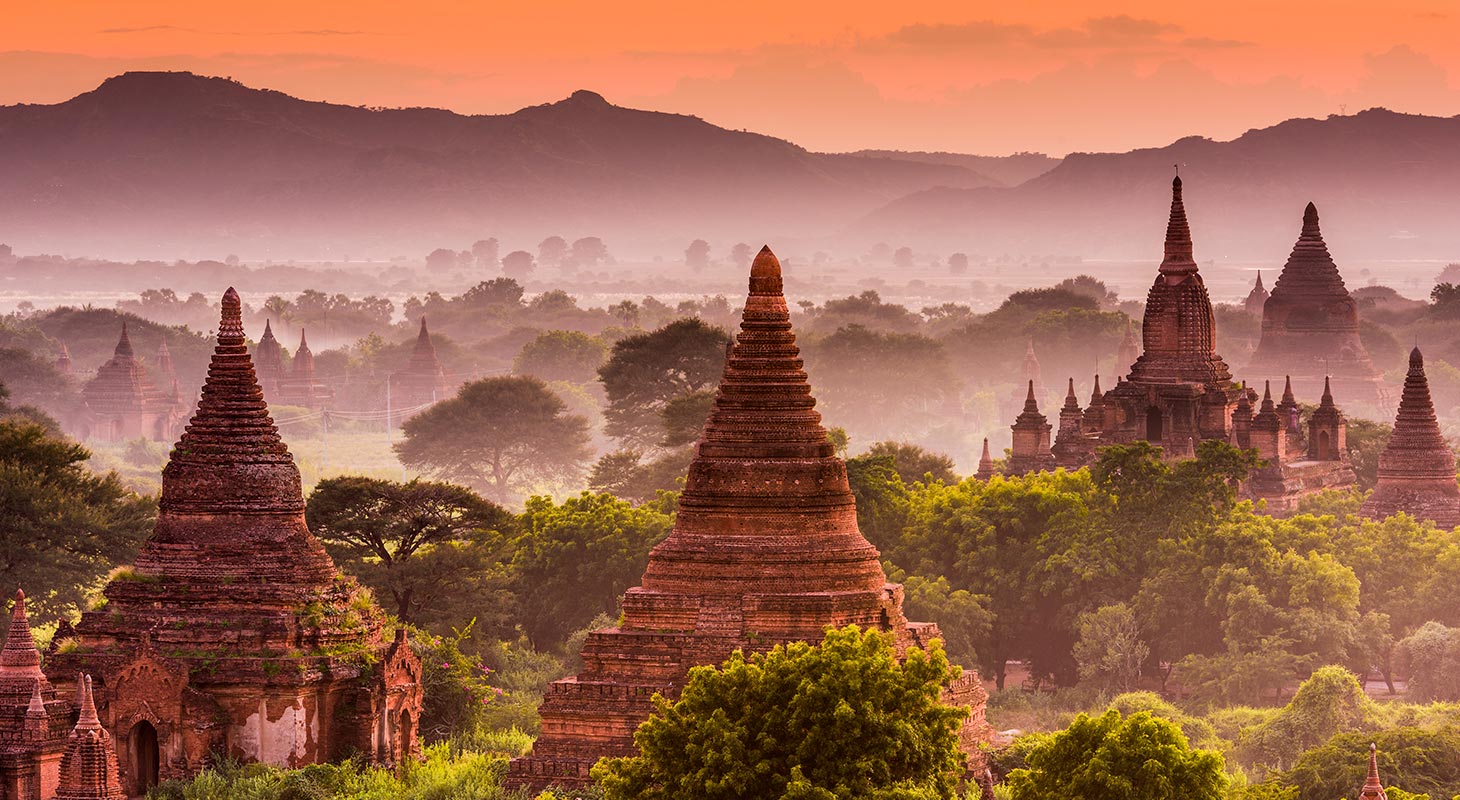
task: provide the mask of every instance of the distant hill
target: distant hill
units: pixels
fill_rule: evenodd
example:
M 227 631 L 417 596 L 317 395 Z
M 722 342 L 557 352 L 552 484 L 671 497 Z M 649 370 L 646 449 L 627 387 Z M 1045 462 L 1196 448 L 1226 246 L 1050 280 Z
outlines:
M 1114 154 L 1072 154 L 1048 172 L 1012 189 L 933 188 L 896 200 L 847 229 L 855 241 L 917 242 L 919 246 L 993 254 L 1007 252 L 1147 259 L 1160 254 L 1173 166 L 1179 163 L 1199 260 L 1234 258 L 1284 260 L 1299 231 L 1303 207 L 1310 200 L 1318 204 L 1326 240 L 1342 266 L 1344 259 L 1460 259 L 1460 117 L 1439 118 L 1374 109 L 1353 115 L 1291 120 L 1224 142 L 1189 136 L 1166 147 Z
M 183 73 L 135 73 L 110 78 L 97 89 L 60 104 L 0 107 L 0 240 L 37 250 L 176 257 L 193 247 L 209 255 L 236 249 L 246 257 L 305 255 L 305 251 L 417 255 L 437 246 L 467 248 L 474 239 L 509 233 L 515 247 L 551 234 L 678 241 L 700 236 L 718 241 L 816 235 L 832 231 L 898 197 L 936 186 L 971 188 L 998 183 L 961 164 L 813 153 L 781 139 L 719 128 L 695 117 L 620 108 L 589 91 L 506 115 L 466 116 L 435 109 L 371 109 L 306 101 L 228 80 Z
M 847 155 L 870 158 L 883 158 L 964 167 L 988 178 L 996 184 L 1010 187 L 1016 186 L 1051 170 L 1060 163 L 1060 159 L 1037 153 L 1018 153 L 1008 156 L 983 156 L 944 152 L 899 151 L 894 150 L 860 150 Z

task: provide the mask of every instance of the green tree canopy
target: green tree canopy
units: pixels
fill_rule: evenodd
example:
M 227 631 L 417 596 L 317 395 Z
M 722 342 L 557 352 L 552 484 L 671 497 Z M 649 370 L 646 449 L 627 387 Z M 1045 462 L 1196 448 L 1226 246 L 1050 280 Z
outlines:
M 956 674 L 936 641 L 927 652 L 912 648 L 900 664 L 886 635 L 851 627 L 829 631 L 821 644 L 794 643 L 748 657 L 737 651 L 721 668 L 696 667 L 677 702 L 655 697 L 656 710 L 635 735 L 639 756 L 603 760 L 592 770 L 609 800 L 706 800 L 756 798 L 791 800 L 952 800 L 964 766 L 956 732 L 967 711 L 942 704 L 941 689 Z
M 723 371 L 726 346 L 731 339 L 727 333 L 696 318 L 683 318 L 652 332 L 629 336 L 615 343 L 608 360 L 598 372 L 609 402 L 605 412 L 607 433 L 631 447 L 650 448 L 658 446 L 665 437 L 664 412 L 670 401 L 710 389 L 717 383 Z
M 501 562 L 510 558 L 508 534 L 515 520 L 508 512 L 461 486 L 418 480 L 403 483 L 358 476 L 345 476 L 322 480 L 310 495 L 306 511 L 308 523 L 341 568 L 354 575 L 390 604 L 390 610 L 404 623 L 430 626 L 445 633 L 453 625 L 474 617 L 502 635 L 511 634 L 507 578 Z
M 667 535 L 674 520 L 657 505 L 634 506 L 609 495 L 585 492 L 556 505 L 550 497 L 529 497 L 520 525 L 513 564 L 517 577 L 516 589 L 523 629 L 539 648 L 552 647 L 597 615 L 614 611 L 623 592 L 637 583 L 646 568 L 650 549 Z
M 513 362 L 513 372 L 520 375 L 532 375 L 547 381 L 564 381 L 581 384 L 589 383 L 595 380 L 599 369 L 607 358 L 608 349 L 602 340 L 577 331 L 554 330 L 543 332 L 525 344 Z
M 898 472 L 905 485 L 923 481 L 931 474 L 933 480 L 951 484 L 957 482 L 958 478 L 953 470 L 954 464 L 953 460 L 945 454 L 934 452 L 916 444 L 892 441 L 884 441 L 873 444 L 867 451 L 866 456 L 891 456 Z
M 1096 718 L 1082 714 L 1066 729 L 1042 739 L 1028 755 L 1028 768 L 1011 771 L 1006 782 L 1011 800 L 1072 800 L 1076 798 L 1120 798 L 1124 800 L 1220 800 L 1225 797 L 1228 781 L 1220 753 L 1192 748 L 1178 726 L 1144 711 L 1124 718 L 1114 709 Z
M 42 616 L 65 615 L 81 605 L 88 591 L 117 564 L 129 563 L 151 530 L 156 511 L 155 500 L 126 491 L 116 474 L 98 475 L 87 469 L 88 450 L 55 434 L 43 426 L 20 417 L 0 418 L 0 532 L 0 586 L 25 588 L 34 612 Z
M 589 455 L 588 423 L 584 418 L 568 413 L 565 404 L 537 377 L 516 376 L 488 378 L 463 385 L 454 397 L 438 403 L 407 420 L 402 427 L 405 438 L 394 446 L 401 463 L 427 471 L 437 477 L 470 485 L 498 502 L 507 502 L 519 492 L 547 484 L 568 482 L 579 476 Z

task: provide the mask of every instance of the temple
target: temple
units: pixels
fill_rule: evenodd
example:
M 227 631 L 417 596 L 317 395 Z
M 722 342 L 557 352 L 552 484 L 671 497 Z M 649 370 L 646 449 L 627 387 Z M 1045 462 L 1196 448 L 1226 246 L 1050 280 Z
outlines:
M 330 387 L 319 380 L 316 374 L 313 354 L 308 345 L 305 331 L 301 329 L 299 346 L 294 354 L 288 375 L 279 377 L 276 402 L 282 405 L 298 406 L 314 410 L 325 408 L 333 398 L 334 392 Z
M 1243 373 L 1266 380 L 1289 375 L 1298 394 L 1317 395 L 1327 377 L 1342 396 L 1373 405 L 1384 397 L 1381 378 L 1360 338 L 1357 303 L 1352 299 L 1322 237 L 1317 209 L 1311 202 L 1305 209 L 1301 233 L 1282 271 L 1262 309 L 1261 339 Z
M 1457 486 L 1454 456 L 1440 430 L 1431 400 L 1422 354 L 1417 347 L 1411 351 L 1408 370 L 1393 431 L 1384 450 L 1380 456 L 1376 486 L 1359 510 L 1362 515 L 1374 519 L 1380 519 L 1404 511 L 1417 519 L 1428 519 L 1445 528 L 1460 526 L 1460 486 Z
M 0 796 L 8 800 L 48 800 L 55 795 L 72 712 L 70 703 L 62 697 L 42 672 L 40 656 L 32 636 L 23 592 L 17 591 L 4 646 L 0 651 Z
M 67 741 L 65 753 L 61 761 L 56 800 L 126 800 L 127 796 L 121 786 L 118 760 L 112 737 L 100 723 L 94 700 L 91 677 L 82 675 L 77 682 L 80 704 L 78 720 Z
M 1261 272 L 1258 271 L 1253 287 L 1243 302 L 1244 310 L 1248 313 L 1261 318 L 1263 314 L 1264 306 L 1270 296 L 1263 284 Z
M 1256 449 L 1264 461 L 1243 489 L 1248 496 L 1265 501 L 1269 513 L 1291 513 L 1301 498 L 1325 489 L 1351 487 L 1355 478 L 1344 443 L 1347 423 L 1333 402 L 1332 392 L 1325 391 L 1324 412 L 1308 430 L 1301 426 L 1297 402 L 1290 383 L 1277 403 L 1268 391 L 1257 414 L 1251 413 L 1255 395 L 1233 381 L 1230 369 L 1215 349 L 1215 320 L 1212 305 L 1194 257 L 1194 249 L 1184 204 L 1180 177 L 1172 183 L 1172 199 L 1162 262 L 1148 295 L 1142 327 L 1142 347 L 1123 378 L 1102 394 L 1097 376 L 1088 407 L 1080 411 L 1071 379 L 1054 446 L 1049 445 L 1049 426 L 1031 394 L 1013 426 L 1014 445 L 1005 471 L 1016 474 L 1060 467 L 1076 468 L 1092 462 L 1100 446 L 1146 441 L 1161 447 L 1166 458 L 1190 458 L 1202 441 L 1221 441 Z
M 135 797 L 160 780 L 191 775 L 217 756 L 294 767 L 359 754 L 376 763 L 394 763 L 414 755 L 422 695 L 420 662 L 400 633 L 390 642 L 381 634 L 385 615 L 353 579 L 342 576 L 306 526 L 300 474 L 269 413 L 245 345 L 239 297 L 231 288 L 224 296 L 216 346 L 196 412 L 164 467 L 157 525 L 130 569 L 117 572 L 103 591 L 105 606 L 85 612 L 74 629 L 57 632 L 45 672 L 54 685 L 72 684 L 81 672 L 93 677 L 99 721 L 119 747 L 123 790 Z
M 991 456 L 988 438 L 984 436 L 982 444 L 982 451 L 977 470 L 974 476 L 977 480 L 988 481 L 996 474 L 995 465 Z
M 589 769 L 600 757 L 632 754 L 634 729 L 650 714 L 653 694 L 677 697 L 691 666 L 719 664 L 735 650 L 763 651 L 782 643 L 819 640 L 826 625 L 856 624 L 893 635 L 897 651 L 929 644 L 939 633 L 935 624 L 908 622 L 902 611 L 903 588 L 887 582 L 878 551 L 860 534 L 844 461 L 837 457 L 817 414 L 783 295 L 780 263 L 767 247 L 753 261 L 741 327 L 725 367 L 719 390 L 689 470 L 674 528 L 668 538 L 654 548 L 640 586 L 627 590 L 619 626 L 590 633 L 582 648 L 583 672 L 552 684 L 541 707 L 542 729 L 531 753 L 510 763 L 508 785 L 581 787 L 589 783 Z M 973 710 L 961 736 L 965 752 L 976 758 L 977 743 L 992 734 L 983 718 L 984 694 L 971 670 L 947 689 L 949 701 Z
M 287 377 L 283 362 L 282 348 L 272 332 L 271 321 L 266 319 L 265 328 L 253 352 L 256 375 L 266 398 L 271 398 L 278 402 L 279 383 Z
M 159 390 L 137 357 L 130 340 L 127 325 L 125 321 L 113 356 L 99 367 L 96 376 L 86 383 L 82 392 L 86 410 L 77 420 L 74 433 L 80 438 L 114 442 L 142 438 L 158 441 L 173 441 L 186 415 L 186 407 L 174 391 Z M 170 354 L 166 363 L 170 369 Z M 166 353 L 165 342 L 161 352 Z
M 391 375 L 390 424 L 396 426 L 425 406 L 446 398 L 450 394 L 444 369 L 438 357 L 424 318 L 422 316 L 418 335 L 410 358 L 403 368 Z

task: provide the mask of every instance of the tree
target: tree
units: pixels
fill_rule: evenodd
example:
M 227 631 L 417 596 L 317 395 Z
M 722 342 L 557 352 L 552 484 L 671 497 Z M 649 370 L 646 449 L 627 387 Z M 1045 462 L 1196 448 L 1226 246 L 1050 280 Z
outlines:
M 539 649 L 559 645 L 566 636 L 598 615 L 613 612 L 622 593 L 637 583 L 647 565 L 650 549 L 668 534 L 674 519 L 654 504 L 636 506 L 609 495 L 584 492 L 557 505 L 550 497 L 529 497 L 521 521 L 521 532 L 516 541 L 513 562 L 523 630 Z
M 728 334 L 695 318 L 685 318 L 673 322 L 655 331 L 626 337 L 614 344 L 609 359 L 598 372 L 609 403 L 605 411 L 607 433 L 633 448 L 657 447 L 665 435 L 663 412 L 672 400 L 706 390 L 717 383 L 723 372 Z
M 1446 626 L 1438 622 L 1430 621 L 1399 643 L 1401 657 L 1409 666 L 1409 684 L 1411 693 L 1419 700 L 1450 701 L 1460 699 L 1460 629 Z
M 501 266 L 503 273 L 507 276 L 515 279 L 524 280 L 534 271 L 535 265 L 532 254 L 524 250 L 516 250 L 509 253 L 501 259 Z
M 927 421 L 942 409 L 958 387 L 943 345 L 922 335 L 881 332 L 853 323 L 805 348 L 806 360 L 824 415 L 856 436 L 875 431 L 883 435 L 911 439 L 927 433 Z
M 1391 800 L 1423 794 L 1438 800 L 1460 796 L 1460 729 L 1449 723 L 1435 730 L 1412 726 L 1401 726 L 1379 731 L 1345 732 L 1334 736 L 1325 743 L 1304 753 L 1293 768 L 1273 777 L 1272 782 L 1296 787 L 1295 800 L 1328 800 L 1352 796 L 1365 779 L 1370 743 L 1377 745 L 1380 775 L 1402 784 L 1411 795 L 1400 795 L 1391 789 L 1387 793 Z
M 539 243 L 538 252 L 538 261 L 545 265 L 552 266 L 560 265 L 568 254 L 568 243 L 562 236 L 549 236 Z
M 611 261 L 611 256 L 605 244 L 601 238 L 595 236 L 579 238 L 572 243 L 570 258 L 579 265 L 586 267 L 595 267 Z
M 91 455 L 85 448 L 28 419 L 16 416 L 0 418 L 0 532 L 0 585 L 27 589 L 33 612 L 44 617 L 67 615 L 82 605 L 88 591 L 117 564 L 130 562 L 151 530 L 156 510 L 155 500 L 126 491 L 116 473 L 96 474 L 86 467 Z
M 537 377 L 517 376 L 488 378 L 463 385 L 456 395 L 406 420 L 402 427 L 405 438 L 394 446 L 401 462 L 447 480 L 462 482 L 477 489 L 496 501 L 504 502 L 543 483 L 561 483 L 577 479 L 590 453 L 587 419 L 567 413 L 565 404 Z
M 526 344 L 513 361 L 513 372 L 520 375 L 532 375 L 547 381 L 565 381 L 578 384 L 587 384 L 596 379 L 598 371 L 607 358 L 608 348 L 602 340 L 577 331 L 554 330 L 543 332 Z
M 899 248 L 894 252 L 892 257 L 893 265 L 899 269 L 908 270 L 914 268 L 914 254 L 911 248 L 905 246 Z
M 444 248 L 438 248 L 427 255 L 425 263 L 429 269 L 441 271 L 450 269 L 457 266 L 457 255 L 456 251 Z
M 920 446 L 904 442 L 884 441 L 872 445 L 865 455 L 870 456 L 891 456 L 905 485 L 923 481 L 930 475 L 932 480 L 946 483 L 956 483 L 958 479 L 953 470 L 954 465 L 951 458 L 943 454 L 930 451 Z
M 1126 718 L 1113 709 L 1098 717 L 1080 714 L 1067 729 L 1042 739 L 1028 755 L 1029 768 L 1013 770 L 1005 780 L 1011 800 L 1069 800 L 1073 798 L 1120 798 L 1124 800 L 1220 800 L 1225 796 L 1228 780 L 1220 753 L 1192 748 L 1179 726 L 1143 711 Z
M 1430 295 L 1431 300 L 1430 315 L 1444 319 L 1451 319 L 1460 318 L 1460 285 L 1449 283 L 1439 283 L 1432 288 Z
M 483 619 L 483 613 L 508 607 L 505 579 L 500 567 L 513 518 L 506 511 L 462 486 L 418 480 L 403 483 L 358 476 L 347 476 L 321 480 L 309 497 L 306 510 L 309 527 L 326 546 L 335 562 L 392 604 L 390 609 L 403 623 L 421 625 L 429 621 L 448 626 L 465 618 Z M 504 613 L 491 628 L 502 635 L 511 632 Z M 463 600 L 472 603 L 467 613 L 459 613 Z
M 734 245 L 731 250 L 731 260 L 733 265 L 740 271 L 748 270 L 751 265 L 754 254 L 752 247 L 746 243 L 742 242 Z
M 947 262 L 950 273 L 956 276 L 960 276 L 966 274 L 969 268 L 969 258 L 965 253 L 957 252 L 950 255 Z
M 677 702 L 655 697 L 655 711 L 634 736 L 640 755 L 602 760 L 591 772 L 609 800 L 724 800 L 743 798 L 911 800 L 952 800 L 964 761 L 958 749 L 957 728 L 968 711 L 941 704 L 940 690 L 955 674 L 936 640 L 927 652 L 912 647 L 901 664 L 895 659 L 889 636 L 851 626 L 841 630 L 829 629 L 821 644 L 794 643 L 748 657 L 738 651 L 720 668 L 696 667 Z
M 499 242 L 495 237 L 479 240 L 472 245 L 471 251 L 478 267 L 489 270 L 497 268 L 499 261 Z
M 707 389 L 677 397 L 666 403 L 661 413 L 665 434 L 660 446 L 668 448 L 675 448 L 694 443 L 699 440 L 715 402 L 716 392 Z
M 1134 613 L 1124 604 L 1112 604 L 1081 614 L 1077 624 L 1079 638 L 1074 647 L 1074 654 L 1081 680 L 1094 682 L 1106 688 L 1130 691 L 1140 677 L 1142 668 L 1149 654 L 1149 648 L 1140 638 L 1140 629 Z
M 685 252 L 685 264 L 696 271 L 702 270 L 709 265 L 710 249 L 709 243 L 702 239 L 696 239 L 690 243 Z
M 608 493 L 631 502 L 640 503 L 655 499 L 662 492 L 676 491 L 681 487 L 694 453 L 693 447 L 682 447 L 665 453 L 646 462 L 640 450 L 619 450 L 604 454 L 595 463 L 588 477 L 588 486 L 592 491 Z

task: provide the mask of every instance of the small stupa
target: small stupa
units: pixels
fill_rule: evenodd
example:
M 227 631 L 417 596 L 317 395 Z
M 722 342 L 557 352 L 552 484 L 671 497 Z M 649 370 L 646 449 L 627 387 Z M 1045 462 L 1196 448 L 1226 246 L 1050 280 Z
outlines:
M 1408 371 L 1393 431 L 1386 447 L 1380 456 L 1376 487 L 1360 508 L 1360 514 L 1373 519 L 1380 519 L 1404 511 L 1417 519 L 1428 519 L 1447 529 L 1460 525 L 1460 486 L 1457 486 L 1455 460 L 1440 430 L 1431 399 L 1421 352 L 1417 346 L 1410 354 Z

